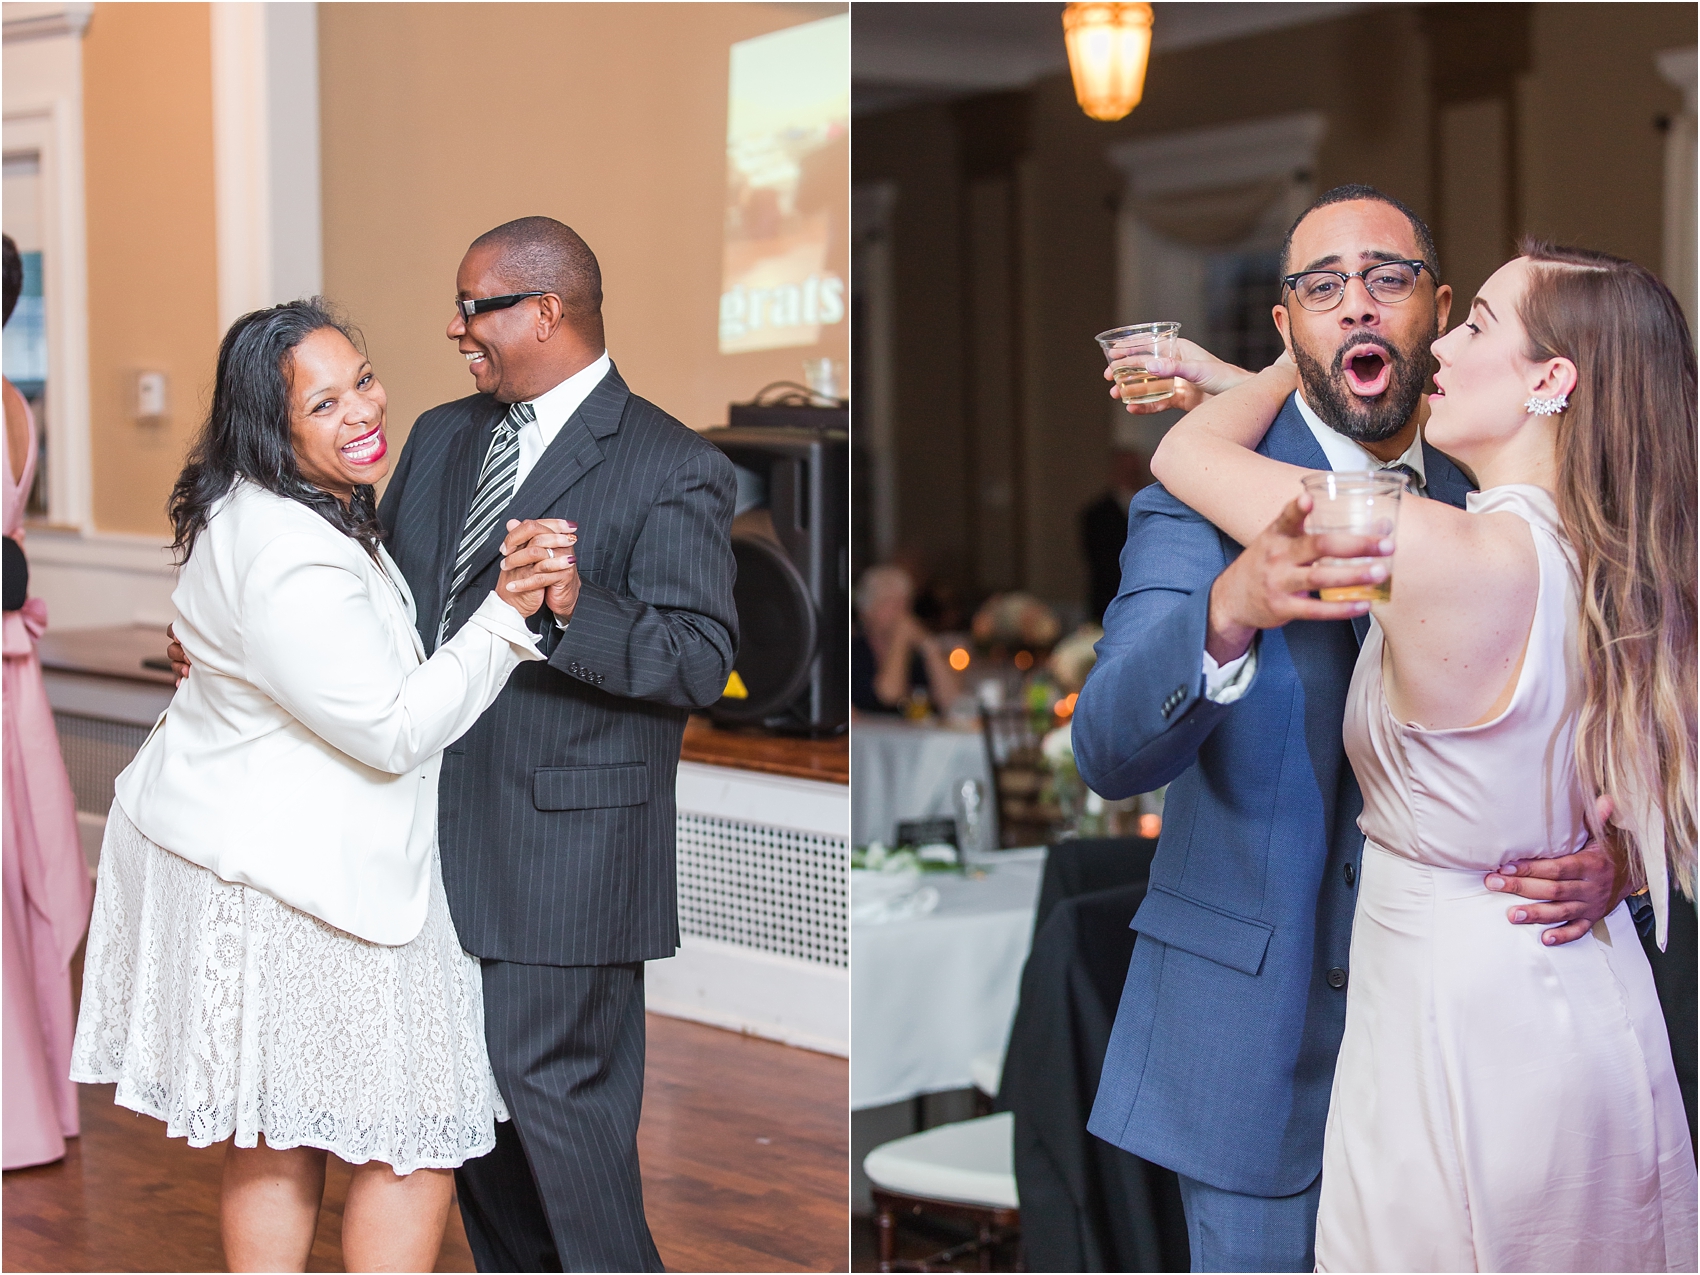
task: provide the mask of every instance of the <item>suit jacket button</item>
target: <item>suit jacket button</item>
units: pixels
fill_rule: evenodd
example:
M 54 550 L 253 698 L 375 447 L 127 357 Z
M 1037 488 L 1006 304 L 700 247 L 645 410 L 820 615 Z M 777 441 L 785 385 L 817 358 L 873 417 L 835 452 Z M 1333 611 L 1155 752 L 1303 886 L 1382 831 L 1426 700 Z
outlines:
M 1356 871 L 1353 863 L 1347 862 L 1343 868 L 1343 875 L 1346 886 L 1350 888 L 1355 885 L 1356 875 Z
M 1336 990 L 1344 989 L 1347 982 L 1347 973 L 1345 969 L 1339 967 L 1335 967 L 1328 970 L 1326 974 L 1326 980 L 1329 986 Z

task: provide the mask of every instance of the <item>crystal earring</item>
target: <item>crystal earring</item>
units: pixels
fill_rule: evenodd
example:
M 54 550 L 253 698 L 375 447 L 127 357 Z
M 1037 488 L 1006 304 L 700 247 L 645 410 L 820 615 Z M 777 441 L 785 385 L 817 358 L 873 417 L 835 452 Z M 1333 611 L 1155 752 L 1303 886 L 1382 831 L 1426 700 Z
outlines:
M 1525 402 L 1525 411 L 1530 414 L 1541 416 L 1554 415 L 1562 412 L 1567 408 L 1568 398 L 1567 394 L 1561 394 L 1556 397 L 1547 399 L 1531 397 Z

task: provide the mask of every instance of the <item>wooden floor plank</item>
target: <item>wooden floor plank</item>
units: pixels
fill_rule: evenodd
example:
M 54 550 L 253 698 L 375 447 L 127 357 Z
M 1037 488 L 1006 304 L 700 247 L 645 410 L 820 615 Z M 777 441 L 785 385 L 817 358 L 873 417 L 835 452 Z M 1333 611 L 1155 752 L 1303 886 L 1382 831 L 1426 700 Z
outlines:
M 848 1081 L 846 1061 L 675 1019 L 651 1015 L 644 1115 L 639 1135 L 647 1213 L 668 1270 L 848 1270 Z M 0 1199 L 0 1268 L 9 1271 L 216 1271 L 224 1269 L 217 1223 L 221 1149 L 193 1149 L 164 1135 L 163 1124 L 112 1105 L 113 1086 L 87 1086 L 81 1090 L 82 1133 L 59 1164 L 6 1172 Z M 341 1271 L 340 1225 L 350 1171 L 333 1159 L 310 1271 Z M 436 1270 L 474 1270 L 457 1212 L 453 1215 Z

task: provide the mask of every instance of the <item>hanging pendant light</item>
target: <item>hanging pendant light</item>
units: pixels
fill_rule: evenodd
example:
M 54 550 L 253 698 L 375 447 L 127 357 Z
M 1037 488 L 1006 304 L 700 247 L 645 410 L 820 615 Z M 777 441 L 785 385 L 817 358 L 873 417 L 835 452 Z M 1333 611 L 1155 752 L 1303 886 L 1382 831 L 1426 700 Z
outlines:
M 1125 117 L 1141 101 L 1151 42 L 1153 15 L 1150 3 L 1126 3 L 1079 0 L 1066 5 L 1062 18 L 1071 73 L 1078 102 L 1084 112 L 1093 119 L 1111 121 Z

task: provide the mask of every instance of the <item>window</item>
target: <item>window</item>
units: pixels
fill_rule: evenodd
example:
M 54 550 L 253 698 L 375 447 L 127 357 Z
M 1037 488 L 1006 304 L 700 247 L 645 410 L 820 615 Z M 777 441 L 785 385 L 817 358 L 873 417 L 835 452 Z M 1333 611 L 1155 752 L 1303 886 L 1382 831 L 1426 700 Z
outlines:
M 25 513 L 34 519 L 47 516 L 47 415 L 48 351 L 43 276 L 43 219 L 41 215 L 41 163 L 37 152 L 6 153 L 3 160 L 5 232 L 13 238 L 22 260 L 24 278 L 21 292 L 11 319 L 5 326 L 3 344 L 3 369 L 5 377 L 25 396 L 34 415 L 37 434 L 38 462 Z
M 1208 333 L 1204 346 L 1223 360 L 1257 372 L 1273 363 L 1284 349 L 1270 312 L 1280 299 L 1279 254 L 1278 248 L 1211 253 L 1206 264 L 1206 298 Z

